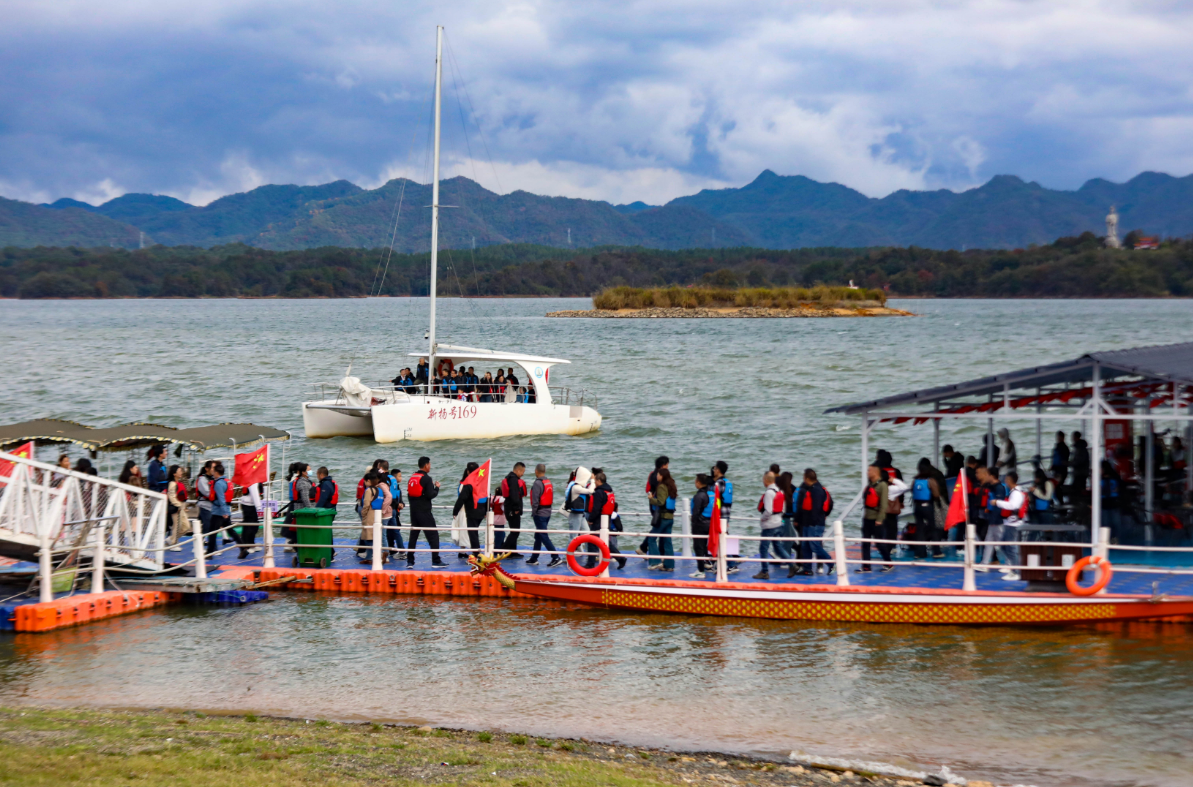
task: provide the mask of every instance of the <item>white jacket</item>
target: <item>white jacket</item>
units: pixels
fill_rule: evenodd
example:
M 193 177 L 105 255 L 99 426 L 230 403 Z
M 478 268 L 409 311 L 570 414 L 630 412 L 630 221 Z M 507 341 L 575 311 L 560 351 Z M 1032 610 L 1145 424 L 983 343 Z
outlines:
M 887 480 L 888 488 L 888 500 L 892 501 L 910 490 L 910 486 L 901 479 L 893 475 Z
M 773 529 L 782 526 L 782 513 L 784 506 L 783 494 L 777 485 L 772 483 L 766 489 L 760 503 L 761 514 L 760 519 L 760 529 Z M 776 503 L 779 511 L 775 513 Z
M 994 504 L 1000 509 L 1014 512 L 1009 516 L 1003 519 L 1002 525 L 1014 525 L 1023 523 L 1018 514 L 1025 502 L 1026 497 L 1023 491 L 1020 487 L 1016 486 L 1010 493 L 1007 499 L 994 501 Z
M 592 474 L 589 469 L 582 467 L 578 467 L 574 481 L 570 482 L 571 488 L 570 492 L 574 495 L 592 495 L 595 491 L 595 482 Z M 560 510 L 560 512 L 566 514 L 570 513 L 567 508 L 569 495 L 566 486 Z

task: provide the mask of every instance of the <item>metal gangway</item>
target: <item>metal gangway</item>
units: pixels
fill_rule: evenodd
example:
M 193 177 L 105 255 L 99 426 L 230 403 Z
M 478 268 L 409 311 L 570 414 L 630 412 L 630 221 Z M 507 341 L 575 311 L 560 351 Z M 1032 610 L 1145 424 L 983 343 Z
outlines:
M 164 494 L 55 466 L 0 451 L 0 556 L 39 562 L 40 601 L 52 600 L 56 580 L 67 579 L 72 586 L 82 558 L 94 566 L 161 572 L 166 534 L 167 500 Z

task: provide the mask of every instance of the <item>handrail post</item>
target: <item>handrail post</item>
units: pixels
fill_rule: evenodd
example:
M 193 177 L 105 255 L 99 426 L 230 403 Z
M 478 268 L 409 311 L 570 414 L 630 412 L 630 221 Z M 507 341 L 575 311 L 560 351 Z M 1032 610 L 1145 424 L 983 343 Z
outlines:
M 382 559 L 382 554 L 383 536 L 381 512 L 378 510 L 372 510 L 372 561 L 371 570 L 375 571 L 379 571 L 383 570 Z M 438 559 L 438 554 L 432 557 Z
M 1097 543 L 1093 552 L 1104 561 L 1108 561 L 1108 557 L 1111 532 L 1109 527 L 1100 527 L 1098 533 Z M 1103 587 L 1096 595 L 1102 595 L 1107 592 L 1107 588 Z
M 41 545 L 39 551 L 39 602 L 47 603 L 53 600 L 52 583 L 52 566 L 51 543 L 47 532 L 43 532 L 41 536 Z M 43 520 L 43 526 L 47 525 L 47 521 Z
M 694 554 L 694 549 L 691 537 L 691 523 L 690 500 L 689 498 L 684 497 L 679 499 L 681 526 L 681 534 L 686 537 L 681 539 L 681 553 L 684 558 L 691 558 Z
M 842 520 L 838 519 L 833 524 L 834 555 L 837 578 L 836 585 L 842 587 L 850 585 L 844 533 Z
M 202 532 L 202 521 L 201 519 L 197 534 L 192 528 L 192 537 L 195 559 L 195 575 L 196 579 L 206 579 L 207 577 L 204 536 L 207 535 Z
M 104 544 L 105 539 L 104 524 L 99 521 L 94 532 L 95 536 L 95 547 L 92 562 L 92 580 L 91 593 L 102 593 L 104 589 L 104 580 L 103 576 L 105 559 Z
M 599 535 L 601 540 L 608 549 L 610 542 L 609 516 L 602 513 L 600 523 L 600 531 Z M 606 563 L 605 567 L 599 576 L 602 578 L 609 578 L 609 563 Z
M 263 501 L 264 515 L 264 555 L 262 564 L 263 568 L 275 568 L 275 561 L 273 541 L 273 534 L 272 499 L 271 484 L 266 484 L 266 500 Z
M 963 591 L 970 592 L 976 591 L 976 583 L 974 561 L 976 550 L 975 543 L 977 536 L 976 524 L 966 524 L 965 537 L 963 549 L 964 568 L 963 585 Z
M 718 539 L 716 561 L 716 582 L 727 582 L 727 554 L 728 550 L 726 541 L 727 539 L 727 522 L 722 518 L 719 525 Z
M 491 507 L 487 511 L 486 515 L 485 538 L 485 553 L 489 558 L 494 556 L 493 544 L 494 536 L 494 514 Z

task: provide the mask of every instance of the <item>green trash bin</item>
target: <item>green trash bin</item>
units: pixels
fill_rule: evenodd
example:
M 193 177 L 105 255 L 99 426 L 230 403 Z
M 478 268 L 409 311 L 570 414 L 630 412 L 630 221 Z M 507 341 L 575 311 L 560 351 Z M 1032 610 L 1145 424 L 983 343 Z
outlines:
M 334 543 L 332 526 L 336 513 L 335 508 L 316 508 L 312 507 L 295 510 L 297 548 L 294 567 L 325 568 L 334 561 L 334 551 L 332 547 Z

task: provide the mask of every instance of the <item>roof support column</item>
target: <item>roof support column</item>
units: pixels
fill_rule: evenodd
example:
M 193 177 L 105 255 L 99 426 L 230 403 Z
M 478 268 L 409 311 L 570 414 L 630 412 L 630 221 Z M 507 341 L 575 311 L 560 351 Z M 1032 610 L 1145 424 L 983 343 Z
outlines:
M 869 482 L 868 473 L 868 468 L 869 464 L 868 457 L 869 450 L 868 441 L 870 426 L 870 420 L 868 416 L 868 411 L 863 411 L 862 416 L 861 447 L 861 474 L 862 488 L 864 489 Z
M 989 418 L 987 422 L 987 430 L 985 446 L 986 447 L 984 464 L 993 470 L 997 475 L 996 464 L 994 457 L 994 435 L 993 418 Z M 994 398 L 993 393 L 990 393 L 988 399 L 989 403 L 993 404 Z
M 1102 521 L 1101 508 L 1101 463 L 1104 453 L 1102 446 L 1102 406 L 1100 365 L 1095 362 L 1093 366 L 1091 393 L 1092 412 L 1091 417 L 1090 451 L 1091 479 L 1090 491 L 1091 499 L 1091 544 L 1096 544 Z
M 1148 417 L 1145 424 L 1146 434 L 1144 450 L 1146 454 L 1144 479 L 1145 489 L 1145 515 L 1147 522 L 1141 523 L 1147 527 L 1146 532 L 1150 533 L 1153 519 L 1154 501 L 1155 455 L 1155 422 Z M 1148 402 L 1146 413 L 1151 415 L 1150 395 L 1144 400 Z
M 933 462 L 934 465 L 940 461 L 941 450 L 940 439 L 940 433 L 941 419 L 938 417 L 933 419 L 933 437 L 934 441 Z M 940 406 L 938 401 L 934 405 L 934 412 L 939 412 Z
M 1039 398 L 1042 394 L 1042 390 L 1038 387 L 1036 391 L 1037 400 L 1036 409 L 1037 413 L 1036 424 L 1036 455 L 1040 467 L 1044 467 L 1044 459 L 1042 453 L 1042 415 L 1043 405 Z

